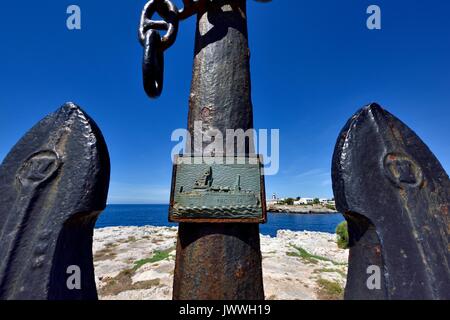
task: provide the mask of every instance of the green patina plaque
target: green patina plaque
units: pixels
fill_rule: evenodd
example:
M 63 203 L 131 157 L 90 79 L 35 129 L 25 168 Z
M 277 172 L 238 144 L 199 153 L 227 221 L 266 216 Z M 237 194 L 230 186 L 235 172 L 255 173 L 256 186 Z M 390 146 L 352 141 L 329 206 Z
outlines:
M 172 181 L 171 199 L 169 211 L 169 220 L 173 222 L 216 222 L 220 223 L 231 222 L 266 223 L 266 212 L 264 182 L 262 171 L 262 162 L 260 157 L 209 158 L 197 157 L 186 157 L 178 156 L 175 162 Z

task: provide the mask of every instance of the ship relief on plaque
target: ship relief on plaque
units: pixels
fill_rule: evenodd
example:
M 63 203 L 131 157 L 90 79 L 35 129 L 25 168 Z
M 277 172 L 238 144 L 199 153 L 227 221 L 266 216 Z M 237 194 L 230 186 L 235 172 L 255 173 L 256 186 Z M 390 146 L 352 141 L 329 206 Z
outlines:
M 264 223 L 266 219 L 266 211 L 261 157 L 248 158 L 242 157 L 235 157 L 219 163 L 212 161 L 198 161 L 193 157 L 186 157 L 178 156 L 175 162 L 173 174 L 171 198 L 169 213 L 169 220 L 175 222 L 235 222 Z

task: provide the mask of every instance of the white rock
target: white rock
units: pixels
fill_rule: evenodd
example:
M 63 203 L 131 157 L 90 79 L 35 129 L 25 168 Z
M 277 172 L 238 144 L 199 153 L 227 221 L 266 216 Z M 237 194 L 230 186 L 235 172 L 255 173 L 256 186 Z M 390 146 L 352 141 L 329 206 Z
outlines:
M 136 300 L 171 299 L 172 293 L 174 262 L 177 231 L 177 227 L 161 227 L 145 226 L 143 227 L 115 227 L 95 229 L 93 246 L 96 281 L 99 292 L 99 298 L 107 300 Z M 336 244 L 336 235 L 318 232 L 279 230 L 276 237 L 261 235 L 261 248 L 265 294 L 267 299 L 283 299 L 287 300 L 306 299 L 318 299 L 318 286 L 317 282 L 319 278 L 339 283 L 342 287 L 345 286 L 345 275 L 347 268 L 348 250 L 339 249 Z M 154 285 L 147 289 L 126 289 L 114 296 L 102 294 L 102 290 L 123 270 L 132 270 L 131 285 L 146 281 L 157 280 L 158 285 Z M 135 262 L 144 259 L 152 257 L 156 251 L 164 251 L 172 249 L 171 253 L 167 259 L 153 263 L 147 263 L 136 269 Z M 326 258 L 309 260 L 296 256 L 297 248 L 302 248 L 310 254 Z

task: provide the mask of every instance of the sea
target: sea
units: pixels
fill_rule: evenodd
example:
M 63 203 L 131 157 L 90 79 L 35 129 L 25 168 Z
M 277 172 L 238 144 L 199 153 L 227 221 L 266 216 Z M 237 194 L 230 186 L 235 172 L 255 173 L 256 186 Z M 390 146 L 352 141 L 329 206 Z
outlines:
M 168 223 L 168 205 L 123 205 L 116 204 L 112 205 L 108 205 L 97 221 L 96 228 L 110 227 L 115 226 L 144 226 L 148 225 L 155 226 L 177 226 L 177 223 Z M 307 231 L 334 233 L 338 224 L 344 220 L 343 216 L 339 213 L 333 214 L 303 214 L 273 213 L 268 212 L 268 223 L 260 225 L 260 232 L 265 235 L 275 237 L 278 230 Z

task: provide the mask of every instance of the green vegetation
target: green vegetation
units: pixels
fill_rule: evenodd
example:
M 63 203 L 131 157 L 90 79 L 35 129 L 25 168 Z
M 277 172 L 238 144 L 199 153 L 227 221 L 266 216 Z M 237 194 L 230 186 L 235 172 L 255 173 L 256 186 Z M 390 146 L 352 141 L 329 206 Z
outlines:
M 313 204 L 316 205 L 320 204 L 320 202 L 319 198 L 314 198 L 313 200 Z
M 144 265 L 149 263 L 153 263 L 168 259 L 169 257 L 170 252 L 171 252 L 175 249 L 173 248 L 169 248 L 171 249 L 160 251 L 155 251 L 155 252 L 152 257 L 136 261 L 134 264 L 135 264 L 133 268 L 134 271 L 138 269 Z
M 298 257 L 302 259 L 305 263 L 316 264 L 317 264 L 319 260 L 321 261 L 325 261 L 330 262 L 336 265 L 340 265 L 339 263 L 325 257 L 311 254 L 304 249 L 303 248 L 292 245 L 290 246 L 297 250 L 297 252 L 287 252 L 286 254 L 289 256 Z
M 282 200 L 278 203 L 281 205 L 293 205 L 294 203 L 294 199 L 292 198 L 288 198 L 284 200 Z
M 317 282 L 318 286 L 319 286 L 318 297 L 321 300 L 342 300 L 344 295 L 344 289 L 339 283 L 320 278 Z
M 165 260 L 169 258 L 169 254 L 175 249 L 170 247 L 170 249 L 161 251 L 155 251 L 152 257 L 145 259 L 139 260 L 134 262 L 133 268 L 124 270 L 119 273 L 116 277 L 112 278 L 106 279 L 105 284 L 100 290 L 102 295 L 116 295 L 121 292 L 130 290 L 145 289 L 160 285 L 160 279 L 154 279 L 146 281 L 137 282 L 133 284 L 132 282 L 132 278 L 135 273 L 139 268 L 148 263 L 154 263 L 160 261 Z M 106 254 L 103 251 L 101 258 Z
M 337 273 L 343 277 L 344 278 L 346 278 L 346 273 L 339 269 L 331 268 L 324 268 L 315 270 L 316 271 L 319 273 Z
M 346 220 L 338 225 L 336 229 L 336 233 L 338 237 L 337 244 L 339 248 L 343 249 L 347 249 L 349 246 L 349 241 L 348 226 Z

